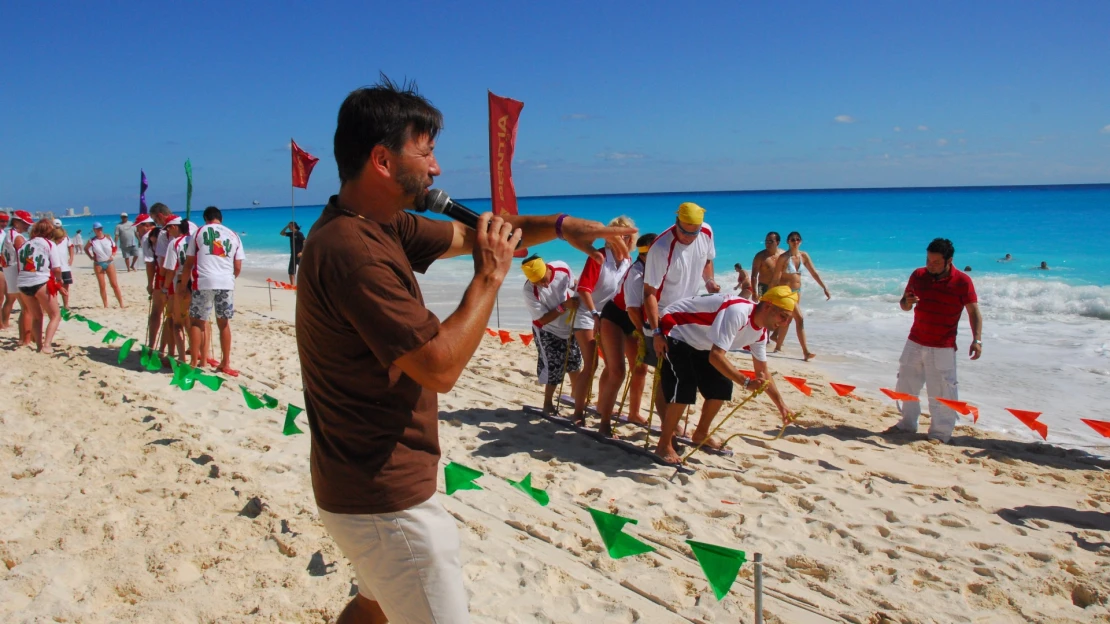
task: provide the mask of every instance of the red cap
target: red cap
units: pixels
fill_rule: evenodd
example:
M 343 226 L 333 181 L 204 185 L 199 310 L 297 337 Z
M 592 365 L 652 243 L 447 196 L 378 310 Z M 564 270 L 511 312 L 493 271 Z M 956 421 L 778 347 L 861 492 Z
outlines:
M 5 212 L 0 212 L 0 221 L 7 221 L 10 219 L 9 215 Z
M 26 211 L 18 210 L 13 212 L 13 217 L 22 221 L 29 225 L 33 225 L 34 221 L 33 217 Z
M 148 214 L 141 214 L 134 221 L 133 225 L 139 225 L 151 220 Z

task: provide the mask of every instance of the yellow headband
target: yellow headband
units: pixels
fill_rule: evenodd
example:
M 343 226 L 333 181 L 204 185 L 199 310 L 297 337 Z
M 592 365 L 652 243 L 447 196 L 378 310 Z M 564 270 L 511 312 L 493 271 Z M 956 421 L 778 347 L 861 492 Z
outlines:
M 759 301 L 769 303 L 788 312 L 793 312 L 799 300 L 799 296 L 797 292 L 792 291 L 789 286 L 782 285 L 774 287 L 765 292 Z
M 677 212 L 678 218 L 681 222 L 691 225 L 701 225 L 704 220 L 705 209 L 692 202 L 685 202 L 680 205 Z
M 650 249 L 650 245 L 645 245 L 637 247 L 637 251 L 640 253 L 644 254 L 648 253 L 649 249 Z
M 542 258 L 536 258 L 521 265 L 522 270 L 527 278 L 532 283 L 536 283 L 542 281 L 546 275 L 547 267 Z

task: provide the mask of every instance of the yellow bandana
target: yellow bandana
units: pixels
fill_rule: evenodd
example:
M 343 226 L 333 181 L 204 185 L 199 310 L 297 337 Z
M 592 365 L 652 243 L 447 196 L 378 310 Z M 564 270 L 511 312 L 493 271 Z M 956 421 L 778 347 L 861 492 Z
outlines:
M 546 275 L 547 267 L 542 258 L 536 258 L 521 265 L 522 270 L 527 278 L 532 283 L 537 283 L 543 280 Z
M 691 225 L 701 225 L 704 220 L 705 209 L 692 202 L 685 202 L 680 205 L 677 212 L 678 218 L 681 222 Z
M 645 246 L 641 246 L 637 247 L 637 251 L 642 254 L 647 254 L 650 248 L 650 245 L 643 245 Z
M 791 290 L 789 286 L 783 285 L 774 287 L 765 292 L 760 299 L 761 302 L 767 302 L 788 312 L 793 312 L 799 299 L 798 293 Z

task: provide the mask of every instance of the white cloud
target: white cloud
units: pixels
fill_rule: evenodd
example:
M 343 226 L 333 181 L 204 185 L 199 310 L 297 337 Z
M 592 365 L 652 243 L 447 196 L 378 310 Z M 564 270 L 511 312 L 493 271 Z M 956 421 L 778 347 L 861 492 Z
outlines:
M 842 114 L 834 117 L 834 121 L 838 123 L 847 124 L 855 123 L 856 119 L 849 115 Z
M 903 129 L 899 126 L 897 126 L 893 128 L 894 133 L 895 132 L 901 132 L 902 130 Z
M 939 147 L 943 147 L 947 145 L 949 141 L 945 138 L 941 138 L 936 141 L 937 146 Z
M 1104 134 L 1110 134 L 1110 125 L 1107 125 L 1102 128 L 1100 132 Z
M 962 138 L 961 137 L 958 141 L 958 142 L 960 145 L 964 145 L 967 143 L 966 139 Z
M 618 160 L 640 159 L 644 158 L 644 155 L 639 153 L 623 152 L 603 152 L 596 154 L 596 157 L 605 160 Z
M 928 131 L 929 128 L 927 126 L 923 125 L 919 125 L 918 127 L 917 125 L 917 130 L 922 131 Z
M 595 117 L 591 115 L 583 113 L 575 113 L 573 114 L 564 115 L 560 118 L 565 121 L 578 121 L 592 119 Z

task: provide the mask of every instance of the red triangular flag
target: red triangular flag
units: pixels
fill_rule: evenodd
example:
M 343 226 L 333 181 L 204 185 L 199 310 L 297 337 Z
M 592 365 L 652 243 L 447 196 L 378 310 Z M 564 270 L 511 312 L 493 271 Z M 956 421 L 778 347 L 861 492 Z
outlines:
M 880 388 L 880 391 L 893 400 L 910 401 L 919 401 L 918 397 L 905 393 L 899 392 L 885 388 Z
M 962 415 L 969 415 L 971 412 L 969 405 L 963 401 L 954 400 L 942 398 L 936 398 L 936 401 L 952 409 Z
M 837 395 L 842 397 L 848 395 L 852 393 L 856 387 L 848 385 L 831 382 L 829 382 L 831 386 L 837 394 Z
M 979 416 L 979 410 L 976 406 L 968 405 L 968 408 L 971 413 L 973 417 L 973 423 L 977 423 Z
M 1047 440 L 1047 426 L 1035 420 L 1042 414 L 1038 412 L 1009 408 L 1004 408 L 1020 420 L 1027 426 L 1041 435 L 1043 439 Z
M 498 335 L 495 331 L 490 328 L 487 327 L 486 330 L 487 334 L 491 336 L 495 337 Z
M 1086 419 L 1079 419 L 1104 437 L 1110 437 L 1110 422 Z
M 801 392 L 807 396 L 811 396 L 812 390 L 808 385 L 806 379 L 797 377 L 783 376 L 783 379 L 792 385 Z
M 532 334 L 526 334 L 520 333 L 519 337 L 524 344 L 526 346 L 530 345 L 534 337 Z
M 738 372 L 742 375 L 748 378 L 754 380 L 756 377 L 756 373 L 753 371 L 738 369 Z
M 292 165 L 292 186 L 299 188 L 306 189 L 311 172 L 319 160 L 303 150 L 291 139 Z
M 505 330 L 499 330 L 498 332 L 502 345 L 503 345 L 509 342 L 513 342 L 513 339 L 509 331 Z

